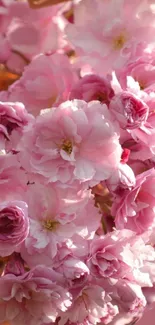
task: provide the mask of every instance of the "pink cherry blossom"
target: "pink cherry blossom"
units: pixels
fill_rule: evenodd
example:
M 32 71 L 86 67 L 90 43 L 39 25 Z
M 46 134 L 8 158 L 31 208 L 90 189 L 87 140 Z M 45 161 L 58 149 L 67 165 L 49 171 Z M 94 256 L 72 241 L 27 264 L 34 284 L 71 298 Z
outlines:
M 132 169 L 129 165 L 121 163 L 120 163 L 117 170 L 113 172 L 112 176 L 106 181 L 106 184 L 108 188 L 111 192 L 120 193 L 122 189 L 124 190 L 125 188 L 128 189 L 132 188 L 135 184 L 135 177 L 134 173 Z
M 146 122 L 148 115 L 149 111 L 149 107 L 143 102 L 138 98 L 130 93 L 125 91 L 121 93 L 116 95 L 113 98 L 110 103 L 110 110 L 114 115 L 118 121 L 120 126 L 123 128 L 131 130 L 135 128 L 138 128 Z
M 75 72 L 71 68 L 71 66 L 67 57 L 63 55 L 59 54 L 47 55 L 40 54 L 34 58 L 31 62 L 25 69 L 22 77 L 9 88 L 8 92 L 2 92 L 1 97 L 4 101 L 16 101 L 24 103 L 26 107 L 29 112 L 35 115 L 39 114 L 40 110 L 42 109 L 51 107 L 53 105 L 57 105 L 69 98 L 69 94 L 74 83 L 77 79 Z
M 117 325 L 122 324 L 120 325 L 129 324 L 134 325 L 138 319 L 140 319 L 146 307 L 147 302 L 142 290 L 140 286 L 138 285 L 122 279 L 118 281 L 115 285 L 111 285 L 111 290 L 109 286 L 109 290 L 113 291 L 112 295 L 112 299 L 117 302 L 119 310 L 119 312 L 113 320 L 111 324 L 112 325 Z
M 99 100 L 99 101 L 108 105 L 110 100 L 114 95 L 114 93 L 108 80 L 103 78 L 101 78 L 96 75 L 87 75 L 80 79 L 72 90 L 70 95 L 70 99 L 82 99 L 88 102 L 92 100 Z
M 134 1 L 122 0 L 55 0 L 49 1 L 21 0 L 0 0 L 0 196 L 0 324 L 21 325 L 134 325 L 155 303 L 155 144 L 155 46 L 154 38 L 155 22 L 155 5 L 153 0 L 138 0 Z
M 64 276 L 65 280 L 70 288 L 77 288 L 85 285 L 89 275 L 89 269 L 85 263 L 81 260 L 74 257 L 69 256 L 65 256 L 62 260 L 54 263 L 54 269 L 58 272 Z
M 115 223 L 117 228 L 121 229 L 125 228 L 130 229 L 138 233 L 142 233 L 152 227 L 155 221 L 154 206 L 154 181 L 155 173 L 154 169 L 151 169 L 141 174 L 136 177 L 136 183 L 134 187 L 130 190 L 124 190 L 124 193 L 122 193 L 121 197 L 118 196 L 113 204 L 112 211 L 113 216 L 115 216 Z
M 27 200 L 29 208 L 30 222 L 30 230 L 29 235 L 20 249 L 21 254 L 24 260 L 30 265 L 35 265 L 43 262 L 47 265 L 51 265 L 53 259 L 58 252 L 58 244 L 62 244 L 66 242 L 68 238 L 72 237 L 76 234 L 83 238 L 90 239 L 94 237 L 94 235 L 100 224 L 100 216 L 97 209 L 94 207 L 94 203 L 89 191 L 82 192 L 77 193 L 77 188 L 68 189 L 68 201 L 67 198 L 67 190 L 50 185 L 46 185 L 46 189 L 43 185 L 35 184 L 28 187 Z
M 29 229 L 28 208 L 27 204 L 25 202 L 19 201 L 12 201 L 8 202 L 4 202 L 0 204 L 0 254 L 1 256 L 5 256 L 9 255 L 16 250 L 16 247 L 24 241 L 28 235 Z
M 144 308 L 146 307 L 146 300 L 141 288 L 141 287 L 136 284 L 131 283 L 127 281 L 121 280 L 120 282 L 119 280 L 115 287 L 116 291 L 113 296 L 113 299 L 115 296 L 116 301 L 120 301 L 119 302 L 120 311 L 121 309 L 133 319 L 140 318 L 143 312 L 144 312 Z
M 106 2 L 108 1 L 101 2 L 98 0 L 92 1 L 82 1 L 76 6 L 74 16 L 75 21 L 74 24 L 67 24 L 66 32 L 69 39 L 76 49 L 79 55 L 87 54 L 88 64 L 90 57 L 90 62 L 94 54 L 99 56 L 103 61 L 104 71 L 107 72 L 117 68 L 121 68 L 131 58 L 136 56 L 137 50 L 140 45 L 145 48 L 145 41 L 148 45 L 153 43 L 152 32 L 154 28 L 153 21 L 153 16 L 150 11 L 150 20 L 144 17 L 139 15 L 140 9 L 140 5 L 139 1 L 135 5 L 128 6 L 127 2 L 119 1 L 119 5 L 117 1 Z M 130 25 L 128 22 L 130 16 Z M 96 16 L 97 18 L 97 24 L 96 21 Z
M 138 157 L 143 161 L 145 161 L 147 159 L 153 159 L 154 155 L 154 147 L 155 131 L 154 127 L 155 123 L 155 112 L 153 111 L 149 113 L 146 123 L 143 125 L 138 129 L 136 129 L 132 130 L 131 134 L 133 138 L 137 144 L 136 147 L 138 148 L 133 148 L 133 152 L 131 154 L 131 158 L 134 159 L 138 159 Z M 138 156 L 137 154 L 138 152 Z
M 154 88 L 155 80 L 155 73 L 154 62 L 155 58 L 154 57 L 154 52 L 153 55 L 145 55 L 141 57 L 136 60 L 129 62 L 123 69 L 118 72 L 118 78 L 124 90 L 126 86 L 127 75 L 128 76 L 132 76 L 136 82 L 137 81 L 139 83 L 141 90 L 149 91 L 150 87 L 152 88 L 152 85 Z
M 47 8 L 42 8 L 36 11 L 30 8 L 27 2 L 25 1 L 18 3 L 12 1 L 7 7 L 9 19 L 9 27 L 6 31 L 6 36 L 9 41 L 11 49 L 17 51 L 24 55 L 28 58 L 32 58 L 33 56 L 42 52 L 52 51 L 56 50 L 59 46 L 58 44 L 59 40 L 59 29 L 54 19 L 55 15 L 57 14 L 58 8 L 53 7 Z M 50 36 L 51 32 L 53 35 L 52 40 Z
M 90 258 L 88 264 L 93 275 L 94 276 L 107 278 L 124 279 L 134 282 L 141 286 L 151 286 L 152 284 L 151 280 L 147 272 L 143 271 L 143 267 L 148 259 L 152 263 L 155 259 L 155 254 L 153 248 L 145 243 L 141 238 L 137 236 L 132 231 L 124 230 L 119 231 L 115 231 L 108 233 L 105 237 L 101 237 L 98 239 L 92 241 L 90 249 Z
M 131 159 L 135 160 L 139 159 L 143 161 L 147 159 L 153 159 L 154 155 L 154 144 L 155 134 L 154 127 L 155 123 L 154 102 L 154 97 L 153 93 L 149 94 L 143 91 L 141 91 L 138 82 L 135 82 L 133 78 L 129 76 L 127 79 L 127 89 L 130 94 L 131 92 L 131 97 L 136 99 L 137 97 L 139 103 L 141 107 L 145 107 L 141 123 L 139 117 L 139 126 L 133 123 L 133 129 L 132 127 L 125 129 L 125 126 L 122 130 L 123 124 L 125 125 L 125 116 L 115 113 L 114 106 L 112 109 L 113 114 L 116 116 L 119 121 L 121 127 L 120 136 L 120 141 L 123 145 L 123 147 L 127 148 L 131 151 L 130 154 Z M 112 85 L 117 98 L 120 98 L 122 91 L 121 86 L 114 72 L 112 78 Z M 136 103 L 135 99 L 132 103 Z
M 11 145 L 11 149 L 15 149 L 16 145 L 19 141 L 19 137 L 22 135 L 22 131 L 24 127 L 33 122 L 33 116 L 27 113 L 26 109 L 22 103 L 0 102 L 0 124 L 1 134 L 0 145 L 1 149 L 5 149 L 10 146 L 9 141 L 13 140 L 12 141 Z
M 39 325 L 43 323 L 43 322 L 47 323 L 54 322 L 59 315 L 60 311 L 65 312 L 71 304 L 71 295 L 60 285 L 56 284 L 59 278 L 59 276 L 51 269 L 43 266 L 39 266 L 22 275 L 18 276 L 8 274 L 0 278 L 0 283 L 1 291 L 0 295 L 1 299 L 0 310 L 0 321 L 2 322 L 7 320 L 11 322 L 12 325 L 20 325 L 21 323 L 25 325 L 29 324 L 34 325 Z
M 109 297 L 106 294 L 103 288 L 99 286 L 95 285 L 91 285 L 83 288 L 79 293 L 74 301 L 74 304 L 68 310 L 65 314 L 64 317 L 62 315 L 59 325 L 61 325 L 65 324 L 67 320 L 71 323 L 86 324 L 96 324 L 103 321 L 104 324 L 108 324 L 118 312 L 117 306 L 112 304 Z
M 83 101 L 73 100 L 75 101 L 68 101 L 59 106 L 59 108 L 53 109 L 46 112 L 37 118 L 33 130 L 26 132 L 21 142 L 21 151 L 20 160 L 23 167 L 28 171 L 40 174 L 47 178 L 47 182 L 54 182 L 59 181 L 63 183 L 68 183 L 76 179 L 83 182 L 92 181 L 93 184 L 108 178 L 118 165 L 122 151 L 119 142 L 119 132 L 118 125 L 113 121 L 111 116 L 107 109 L 106 105 L 101 105 L 98 101 L 94 101 L 87 103 Z
M 63 46 L 61 39 L 61 31 L 57 19 L 58 12 L 61 5 L 53 6 L 49 8 L 42 8 L 35 10 L 31 9 L 27 1 L 18 2 L 14 1 L 3 1 L 3 2 L 0 8 L 1 21 L 0 24 L 0 31 L 2 36 L 1 41 L 1 46 L 0 63 L 4 63 L 12 71 L 20 74 L 23 72 L 24 68 L 35 55 L 42 53 L 54 52 Z M 53 36 L 51 38 L 51 32 Z

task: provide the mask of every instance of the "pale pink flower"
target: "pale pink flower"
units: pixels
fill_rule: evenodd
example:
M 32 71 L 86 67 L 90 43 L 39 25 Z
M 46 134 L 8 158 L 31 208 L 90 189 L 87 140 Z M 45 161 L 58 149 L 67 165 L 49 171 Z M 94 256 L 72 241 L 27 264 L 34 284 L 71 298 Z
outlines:
M 12 49 L 13 50 L 17 51 L 25 56 L 30 59 L 34 56 L 40 53 L 44 53 L 50 51 L 56 51 L 59 47 L 59 29 L 57 25 L 54 21 L 54 18 L 58 11 L 58 7 L 53 7 L 53 6 L 46 8 L 41 8 L 37 10 L 33 10 L 26 1 L 20 2 L 12 2 L 8 7 L 9 14 L 11 18 L 11 21 L 7 30 L 6 35 Z M 51 37 L 51 32 L 53 36 Z
M 84 287 L 75 298 L 73 304 L 64 315 L 62 315 L 60 322 L 59 320 L 59 325 L 64 325 L 68 321 L 70 322 L 68 323 L 81 324 L 96 324 L 102 321 L 105 324 L 109 323 L 118 312 L 118 310 L 117 306 L 112 304 L 110 298 L 105 292 L 103 288 L 97 285 L 92 285 Z
M 85 263 L 81 260 L 80 259 L 67 255 L 69 256 L 64 256 L 64 258 L 60 261 L 56 261 L 54 264 L 54 269 L 62 275 L 63 275 L 64 278 L 66 282 L 70 288 L 76 288 L 84 286 L 87 280 L 88 280 L 89 272 L 90 274 L 89 269 Z
M 111 295 L 112 299 L 117 303 L 119 310 L 119 312 L 113 320 L 111 324 L 112 325 L 122 325 L 126 324 L 130 325 L 134 325 L 137 320 L 141 317 L 146 308 L 147 304 L 147 302 L 144 294 L 142 288 L 138 285 L 134 283 L 122 279 L 113 285 L 113 283 L 109 288 Z
M 155 170 L 151 169 L 141 174 L 136 177 L 136 183 L 134 187 L 130 190 L 124 190 L 124 193 L 121 193 L 121 197 L 116 197 L 112 209 L 112 214 L 115 218 L 115 223 L 117 228 L 121 229 L 125 228 L 130 229 L 140 234 L 149 229 L 154 225 L 155 219 L 155 210 L 154 203 L 155 205 L 154 196 L 154 188 Z
M 98 239 L 94 239 L 91 244 L 90 249 L 90 257 L 88 261 L 88 265 L 93 276 L 102 278 L 115 278 L 116 280 L 123 279 L 134 282 L 141 286 L 151 286 L 152 282 L 149 274 L 149 270 L 142 269 L 148 261 L 152 263 L 155 259 L 155 255 L 154 250 L 151 245 L 145 245 L 145 243 L 140 237 L 136 237 L 134 232 L 127 230 L 116 231 L 118 230 L 106 234 L 103 238 L 102 236 Z
M 84 238 L 77 234 L 73 234 L 75 235 L 73 237 L 68 239 L 65 244 L 66 244 L 67 248 L 68 249 L 70 250 L 70 254 L 76 256 L 76 257 L 85 261 L 89 253 L 89 250 L 90 240 L 89 240 L 86 238 Z
M 60 54 L 46 55 L 40 54 L 34 58 L 31 62 L 25 69 L 20 79 L 10 86 L 8 91 L 2 92 L 1 96 L 2 100 L 9 101 L 19 101 L 23 103 L 26 107 L 28 111 L 35 115 L 38 115 L 41 109 L 48 108 L 54 105 L 57 105 L 64 101 L 68 99 L 72 87 L 77 78 L 75 73 L 71 66 L 70 62 L 66 56 Z
M 83 182 L 89 181 L 93 186 L 102 180 L 107 179 L 118 166 L 122 150 L 119 141 L 119 131 L 117 123 L 114 122 L 105 104 L 103 105 L 97 101 L 93 101 L 88 103 L 78 100 L 65 102 L 57 108 L 49 110 L 36 119 L 36 123 L 32 129 L 25 133 L 20 145 L 21 149 L 20 160 L 23 167 L 28 171 L 40 174 L 46 178 L 48 182 L 54 182 L 59 181 L 62 183 L 68 183 L 76 179 Z
M 86 101 L 87 102 L 94 100 L 99 100 L 99 101 L 108 105 L 111 99 L 114 95 L 114 93 L 111 86 L 109 81 L 96 75 L 91 74 L 85 76 L 76 83 L 74 87 L 73 87 L 70 95 L 70 99 L 82 99 Z
M 146 299 L 140 286 L 131 282 L 123 280 L 119 280 L 115 286 L 115 291 L 112 296 L 118 304 L 119 308 L 127 314 L 129 314 L 129 316 L 133 318 L 140 317 L 144 311 L 144 310 L 146 306 Z
M 71 304 L 71 295 L 61 285 L 56 283 L 59 281 L 59 276 L 51 269 L 44 266 L 38 266 L 30 271 L 19 276 L 8 274 L 0 278 L 0 283 L 1 291 L 0 296 L 1 300 L 0 309 L 0 322 L 9 321 L 13 325 L 28 325 L 26 324 L 35 325 L 42 325 L 42 323 L 47 323 L 54 322 L 59 315 L 60 311 L 65 312 Z
M 110 178 L 106 181 L 106 184 L 108 188 L 111 192 L 119 193 L 124 189 L 132 188 L 135 184 L 135 176 L 133 171 L 131 167 L 127 164 L 120 163 L 117 170 L 113 172 L 113 173 Z
M 56 6 L 52 6 L 47 8 L 41 8 L 36 10 L 32 9 L 26 1 L 19 2 L 13 1 L 3 1 L 0 7 L 0 30 L 2 37 L 0 42 L 1 46 L 0 62 L 5 64 L 12 71 L 21 74 L 28 63 L 34 56 L 41 53 L 54 52 L 62 46 L 60 38 L 61 32 L 58 24 L 56 18 L 57 17 L 60 5 Z M 50 37 L 52 32 L 52 38 Z
M 27 200 L 29 208 L 30 222 L 30 230 L 28 238 L 25 241 L 20 250 L 23 259 L 31 266 L 43 263 L 47 265 L 51 265 L 53 259 L 59 251 L 58 245 L 64 243 L 75 234 L 78 234 L 81 238 L 92 239 L 100 223 L 100 216 L 96 207 L 95 209 L 93 199 L 89 191 L 81 191 L 77 192 L 77 188 L 58 188 L 57 186 L 49 185 L 44 186 L 37 184 L 29 185 Z
M 15 251 L 18 245 L 22 243 L 26 238 L 28 236 L 29 230 L 28 205 L 24 202 L 20 201 L 11 201 L 7 202 L 4 202 L 0 204 L 0 254 L 1 256 L 5 256 L 9 255 Z
M 139 1 L 134 5 L 128 6 L 127 2 L 119 1 L 120 2 L 112 1 L 110 3 L 107 1 L 101 2 L 97 0 L 86 1 L 82 1 L 75 7 L 74 16 L 74 24 L 68 24 L 66 31 L 69 40 L 72 43 L 79 55 L 87 54 L 88 62 L 90 57 L 90 63 L 93 56 L 97 54 L 103 59 L 104 72 L 111 71 L 116 68 L 122 67 L 130 58 L 135 57 L 138 46 L 142 45 L 145 49 L 147 41 L 147 45 L 153 42 L 152 31 L 154 30 L 153 15 L 151 15 L 151 19 L 145 19 L 141 16 L 139 16 L 140 5 Z
M 145 90 L 145 92 L 149 91 L 151 87 L 155 87 L 155 69 L 154 65 L 155 61 L 154 52 L 153 55 L 144 55 L 136 60 L 133 61 L 128 63 L 124 68 L 117 72 L 117 75 L 121 84 L 122 88 L 125 89 L 126 87 L 127 76 L 131 76 L 135 79 L 134 80 L 138 82 L 141 90 Z

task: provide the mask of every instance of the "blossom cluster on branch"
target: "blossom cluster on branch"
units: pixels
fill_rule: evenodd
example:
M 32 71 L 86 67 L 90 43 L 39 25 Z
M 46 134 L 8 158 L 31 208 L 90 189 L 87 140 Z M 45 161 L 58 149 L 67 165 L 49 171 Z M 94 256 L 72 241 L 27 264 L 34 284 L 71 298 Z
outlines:
M 0 324 L 7 321 L 11 325 L 105 325 L 123 325 L 136 322 L 155 302 L 155 38 L 155 5 L 153 0 L 74 0 L 43 4 L 36 8 L 32 1 L 0 0 Z

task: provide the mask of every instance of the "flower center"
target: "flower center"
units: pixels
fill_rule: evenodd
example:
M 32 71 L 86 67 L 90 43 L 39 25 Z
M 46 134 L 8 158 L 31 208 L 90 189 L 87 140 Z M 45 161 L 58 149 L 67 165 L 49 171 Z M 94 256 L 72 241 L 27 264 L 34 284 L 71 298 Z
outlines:
M 8 235 L 7 234 L 9 235 L 11 231 L 12 232 L 14 228 L 14 225 L 11 219 L 6 215 L 7 216 L 3 215 L 5 216 L 1 218 L 0 221 L 0 235 L 1 233 L 3 237 L 4 234 Z M 7 211 L 6 212 L 7 214 Z
M 121 34 L 113 40 L 114 48 L 115 50 L 119 50 L 123 48 L 124 45 L 126 40 L 123 34 Z
M 140 88 L 140 90 L 144 90 L 145 89 L 145 85 L 144 82 L 140 81 L 138 81 Z
M 100 101 L 101 102 L 108 100 L 107 99 L 107 95 L 104 93 L 100 92 L 99 91 L 96 95 L 95 99 Z
M 72 147 L 72 142 L 70 140 L 66 139 L 67 140 L 63 140 L 61 147 L 61 149 L 65 151 L 66 153 L 70 155 L 72 153 L 73 145 Z
M 84 301 L 84 304 L 86 299 L 87 301 L 88 296 L 86 292 L 83 290 L 83 292 L 81 294 L 77 299 L 78 302 L 83 303 Z
M 53 231 L 56 230 L 57 226 L 58 228 L 59 222 L 51 219 L 48 219 L 44 221 L 44 228 L 49 231 Z

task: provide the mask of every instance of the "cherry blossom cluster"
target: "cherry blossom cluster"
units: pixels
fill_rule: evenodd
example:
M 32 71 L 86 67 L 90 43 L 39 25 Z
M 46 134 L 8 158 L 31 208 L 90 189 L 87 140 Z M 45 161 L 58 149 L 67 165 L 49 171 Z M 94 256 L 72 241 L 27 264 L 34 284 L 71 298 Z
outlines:
M 71 0 L 35 9 L 25 0 L 0 0 L 0 323 L 7 322 L 11 325 L 119 325 L 134 324 L 155 302 L 155 36 L 155 5 L 153 0 Z M 7 80 L 2 78 L 1 71 L 7 73 Z M 13 75 L 17 76 L 13 81 L 8 80 Z

